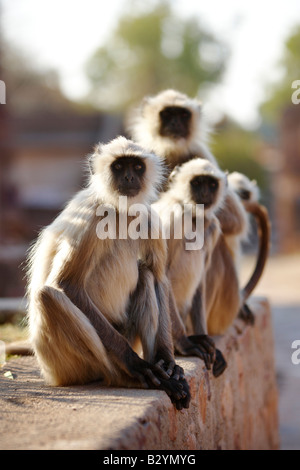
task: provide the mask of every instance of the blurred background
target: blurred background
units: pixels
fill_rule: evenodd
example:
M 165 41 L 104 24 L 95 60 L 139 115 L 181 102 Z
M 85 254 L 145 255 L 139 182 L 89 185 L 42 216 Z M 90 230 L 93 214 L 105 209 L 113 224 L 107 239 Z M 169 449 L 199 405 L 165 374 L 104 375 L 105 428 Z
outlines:
M 292 342 L 300 337 L 300 103 L 300 81 L 297 89 L 291 87 L 300 77 L 300 4 L 298 0 L 259 1 L 241 2 L 237 0 L 201 2 L 190 0 L 161 1 L 117 0 L 102 3 L 97 0 L 43 0 L 0 0 L 0 279 L 0 339 L 7 341 L 25 336 L 24 330 L 16 325 L 24 309 L 25 282 L 23 265 L 28 247 L 42 227 L 50 223 L 72 196 L 85 182 L 85 159 L 98 141 L 106 142 L 125 131 L 127 111 L 145 96 L 172 87 L 203 101 L 204 112 L 212 127 L 211 148 L 224 170 L 240 171 L 257 180 L 261 190 L 261 200 L 268 207 L 272 222 L 272 239 L 271 258 L 256 293 L 269 296 L 273 308 L 276 363 L 280 393 L 280 424 L 282 448 L 300 449 L 300 406 L 295 397 L 300 385 L 300 366 L 291 364 Z M 255 247 L 255 233 L 243 264 L 242 277 L 246 278 L 251 269 Z

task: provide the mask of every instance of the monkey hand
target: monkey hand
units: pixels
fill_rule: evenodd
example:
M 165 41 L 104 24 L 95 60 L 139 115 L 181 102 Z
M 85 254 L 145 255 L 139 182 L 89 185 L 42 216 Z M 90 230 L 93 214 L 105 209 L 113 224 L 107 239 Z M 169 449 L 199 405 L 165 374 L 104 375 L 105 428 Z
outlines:
M 178 353 L 187 356 L 196 356 L 200 358 L 204 361 L 206 366 L 208 370 L 210 370 L 215 360 L 216 349 L 213 340 L 207 335 L 194 335 L 190 336 L 183 336 L 175 341 L 175 348 Z

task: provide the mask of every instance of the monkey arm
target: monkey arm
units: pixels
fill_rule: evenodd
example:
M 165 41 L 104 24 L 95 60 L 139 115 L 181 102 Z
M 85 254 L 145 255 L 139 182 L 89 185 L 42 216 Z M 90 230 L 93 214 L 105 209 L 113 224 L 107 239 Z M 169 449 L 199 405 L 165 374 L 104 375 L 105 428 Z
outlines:
M 172 327 L 172 333 L 173 339 L 175 343 L 183 337 L 187 336 L 185 327 L 177 308 L 176 303 L 171 285 L 170 284 L 169 293 L 169 308 Z
M 127 308 L 128 314 L 128 318 L 126 322 L 125 335 L 128 339 L 130 343 L 138 336 L 140 338 L 143 349 L 143 355 L 146 360 L 151 363 L 163 362 L 163 365 L 167 370 L 172 363 L 173 365 L 169 371 L 171 376 L 174 367 L 174 360 L 173 349 L 168 310 L 168 305 L 166 301 L 166 296 L 168 293 L 166 284 L 163 279 L 160 282 L 156 281 L 153 274 L 144 262 L 140 261 L 138 266 L 139 270 L 138 282 L 135 291 L 131 294 L 129 306 Z
M 205 292 L 205 279 L 203 279 L 201 283 L 198 287 L 195 293 L 190 311 L 190 316 L 192 324 L 194 335 L 207 335 L 207 322 L 206 315 Z
M 226 360 L 220 350 L 216 348 L 213 340 L 207 333 L 207 328 L 205 316 L 203 312 L 205 311 L 205 293 L 204 282 L 198 288 L 195 294 L 190 314 L 193 327 L 195 334 L 188 337 L 189 340 L 198 346 L 198 348 L 202 350 L 207 355 L 203 357 L 207 368 L 210 369 L 212 364 L 213 375 L 217 377 L 223 373 L 227 366 Z
M 183 323 L 177 308 L 176 303 L 172 289 L 170 287 L 170 294 L 169 298 L 170 302 L 170 315 L 172 323 L 172 329 L 175 351 L 180 354 L 186 356 L 196 356 L 200 358 L 205 362 L 207 369 L 211 369 L 211 364 L 213 363 L 215 355 L 215 347 L 213 341 L 205 334 L 200 333 L 193 336 L 187 336 L 185 327 Z M 193 302 L 195 309 L 195 313 L 199 318 L 200 311 L 198 308 L 199 305 Z M 201 325 L 201 331 L 206 329 Z
M 156 352 L 155 359 L 157 367 L 166 367 L 168 374 L 182 386 L 182 398 L 176 401 L 175 405 L 177 409 L 188 408 L 191 398 L 189 386 L 184 376 L 184 372 L 182 368 L 176 364 L 174 356 L 174 349 L 172 335 L 172 324 L 169 307 L 170 307 L 169 300 L 170 284 L 166 274 L 167 248 L 165 240 L 162 238 L 155 239 L 142 240 L 141 253 L 146 269 L 153 273 L 155 293 L 159 313 L 158 318 L 158 324 L 156 338 Z
M 173 342 L 172 337 L 172 322 L 169 308 L 170 306 L 170 284 L 166 276 L 163 281 L 159 283 L 156 283 L 155 287 L 157 298 L 161 313 L 159 316 L 159 320 L 157 340 L 157 358 L 165 357 L 165 361 L 171 360 L 168 364 L 169 372 L 172 372 L 172 378 L 178 381 L 183 388 L 183 397 L 175 402 L 176 407 L 177 409 L 188 408 L 191 398 L 189 386 L 185 378 L 183 369 L 175 363 Z M 166 350 L 166 345 L 168 346 L 167 351 Z
M 145 266 L 153 275 L 155 291 L 155 295 L 159 313 L 158 322 L 158 329 L 156 337 L 156 357 L 159 359 L 163 358 L 167 362 L 175 366 L 172 337 L 171 322 L 169 311 L 169 294 L 170 286 L 166 275 L 167 247 L 164 238 L 154 239 L 149 238 L 148 240 L 142 240 L 141 253 L 143 257 Z

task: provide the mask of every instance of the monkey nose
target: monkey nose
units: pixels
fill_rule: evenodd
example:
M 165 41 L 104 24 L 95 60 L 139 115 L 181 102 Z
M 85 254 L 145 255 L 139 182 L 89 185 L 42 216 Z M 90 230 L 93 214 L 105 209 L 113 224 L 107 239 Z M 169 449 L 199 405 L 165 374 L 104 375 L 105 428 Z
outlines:
M 125 180 L 129 182 L 133 182 L 134 181 L 134 177 L 131 175 L 125 175 Z

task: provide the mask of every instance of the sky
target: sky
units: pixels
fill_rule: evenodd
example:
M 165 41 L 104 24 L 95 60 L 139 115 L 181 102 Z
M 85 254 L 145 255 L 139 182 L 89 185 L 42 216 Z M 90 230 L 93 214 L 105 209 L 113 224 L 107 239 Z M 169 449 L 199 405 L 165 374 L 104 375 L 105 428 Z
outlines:
M 259 122 L 258 106 L 265 98 L 268 84 L 276 80 L 280 75 L 279 61 L 283 50 L 284 42 L 291 33 L 293 27 L 300 24 L 300 0 L 211 0 L 207 1 L 195 0 L 173 0 L 172 5 L 181 17 L 196 17 L 231 48 L 231 54 L 223 80 L 206 99 L 205 107 L 208 114 L 214 121 L 224 112 L 247 128 L 254 128 Z M 126 0 L 2 0 L 2 21 L 5 37 L 26 52 L 36 66 L 43 68 L 54 68 L 58 70 L 63 91 L 70 98 L 80 98 L 88 92 L 88 82 L 84 73 L 84 65 L 93 52 L 108 38 L 111 31 L 116 25 L 119 17 L 130 3 Z M 299 77 L 291 77 L 291 82 L 296 79 L 300 79 L 300 66 Z

